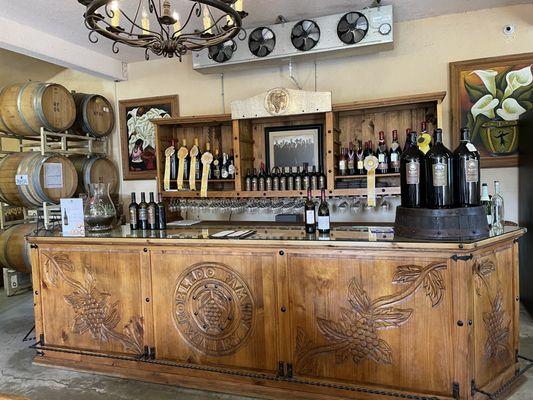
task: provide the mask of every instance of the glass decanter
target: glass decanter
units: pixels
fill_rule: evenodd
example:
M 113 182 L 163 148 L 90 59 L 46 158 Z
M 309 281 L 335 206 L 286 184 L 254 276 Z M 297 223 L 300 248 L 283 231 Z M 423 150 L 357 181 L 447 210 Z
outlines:
M 114 228 L 116 221 L 116 210 L 109 194 L 110 183 L 97 183 L 89 185 L 90 192 L 84 207 L 84 217 L 88 232 L 100 232 L 110 230 Z

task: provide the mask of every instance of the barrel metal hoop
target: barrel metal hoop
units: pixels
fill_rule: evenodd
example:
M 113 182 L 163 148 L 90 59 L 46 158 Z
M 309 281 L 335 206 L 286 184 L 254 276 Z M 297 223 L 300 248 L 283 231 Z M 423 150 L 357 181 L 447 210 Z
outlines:
M 4 241 L 3 245 L 2 254 L 0 254 L 0 262 L 3 266 L 7 268 L 11 268 L 11 267 L 8 262 L 7 258 L 8 250 L 7 246 L 8 248 L 9 239 L 10 239 L 13 232 L 12 226 L 4 230 L 3 235 L 6 235 Z
M 13 135 L 17 135 L 12 131 L 11 131 L 7 125 L 2 117 L 1 112 L 0 115 L 0 128 L 4 129 L 5 131 L 4 133 L 12 134 Z M 1 99 L 3 94 L 7 87 L 7 86 L 0 89 L 0 99 Z
M 93 96 L 94 95 L 88 95 L 84 97 L 82 101 L 82 128 L 85 133 L 94 134 L 94 133 L 91 128 L 89 123 L 87 113 L 87 109 L 89 101 Z
M 92 168 L 97 160 L 102 159 L 104 159 L 104 157 L 98 156 L 91 156 L 91 157 L 87 159 L 84 163 L 83 172 L 84 170 L 84 186 L 86 190 L 86 193 L 89 194 L 89 189 L 90 191 L 89 184 L 92 183 L 99 183 L 97 182 L 91 182 L 91 172 Z
M 51 84 L 43 84 L 38 88 L 37 94 L 34 98 L 34 109 L 36 114 L 42 125 L 46 130 L 51 131 L 55 131 L 54 127 L 52 127 L 44 114 L 42 99 L 47 88 L 51 86 Z
M 18 192 L 22 203 L 28 206 L 35 206 L 34 199 L 29 190 L 29 188 L 24 189 L 25 186 L 29 186 L 30 183 L 28 179 L 28 185 L 17 185 Z M 32 158 L 33 154 L 31 153 L 26 154 L 19 163 L 17 169 L 17 175 L 25 175 L 29 178 L 29 172 L 23 173 L 23 168 L 25 163 L 28 163 L 28 160 Z M 29 170 L 29 168 L 26 169 Z
M 27 88 L 33 82 L 29 82 L 25 84 L 24 84 L 22 88 L 20 90 L 17 99 L 17 107 L 19 116 L 21 120 L 26 127 L 28 129 L 32 132 L 37 134 L 40 132 L 35 130 L 29 125 L 29 124 L 24 116 L 22 112 L 22 96 L 24 92 Z
M 10 203 L 4 195 L 0 187 L 0 200 L 4 202 L 5 203 L 10 204 Z M 0 170 L 4 169 L 3 168 L 3 164 L 7 158 L 7 156 L 0 159 Z
M 34 187 L 38 195 L 42 200 L 43 202 L 52 203 L 56 202 L 44 193 L 44 189 L 41 185 L 40 179 L 40 175 L 44 165 L 49 159 L 57 155 L 53 154 L 49 154 L 42 157 L 37 163 L 37 173 L 33 175 Z

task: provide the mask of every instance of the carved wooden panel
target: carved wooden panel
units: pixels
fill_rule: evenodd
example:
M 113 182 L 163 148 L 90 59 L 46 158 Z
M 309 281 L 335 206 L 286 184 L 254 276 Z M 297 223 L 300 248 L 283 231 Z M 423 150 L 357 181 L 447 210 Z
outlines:
M 166 251 L 154 251 L 151 257 L 152 267 L 158 272 L 153 274 L 154 307 L 157 311 L 155 322 L 155 342 L 158 358 L 190 363 L 214 365 L 275 372 L 278 360 L 276 340 L 276 312 L 274 282 L 275 259 L 274 252 L 242 250 L 238 251 L 219 249 L 194 250 L 175 247 Z
M 120 251 L 102 250 L 98 252 L 70 247 L 61 248 L 44 248 L 40 249 L 41 275 L 41 293 L 43 328 L 46 344 L 84 350 L 133 354 L 142 354 L 144 347 L 144 321 L 142 307 L 140 272 L 140 253 L 136 251 Z
M 519 306 L 515 298 L 517 292 L 511 271 L 513 267 L 513 247 L 509 246 L 500 250 L 485 253 L 475 259 L 473 265 L 473 275 L 475 292 L 474 297 L 475 361 L 475 378 L 477 386 L 481 387 L 489 382 L 515 363 L 515 350 L 513 332 L 518 332 L 519 328 L 514 322 L 515 307 Z
M 424 258 L 414 256 L 408 257 L 380 256 L 379 260 L 364 254 L 342 252 L 334 255 L 329 252 L 322 254 L 289 254 L 288 269 L 291 310 L 290 314 L 291 336 L 295 374 L 299 376 L 391 386 L 445 395 L 450 394 L 453 370 L 452 348 L 452 300 L 449 294 L 451 275 L 447 259 Z M 428 365 L 439 365 L 439 368 L 428 368 Z

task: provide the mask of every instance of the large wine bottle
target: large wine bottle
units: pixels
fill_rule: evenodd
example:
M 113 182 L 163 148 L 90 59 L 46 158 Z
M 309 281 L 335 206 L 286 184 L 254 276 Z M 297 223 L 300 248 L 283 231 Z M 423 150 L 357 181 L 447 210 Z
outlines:
M 305 227 L 306 233 L 311 234 L 316 233 L 316 215 L 315 204 L 312 195 L 312 191 L 310 187 L 308 187 L 307 192 L 307 200 L 305 203 Z
M 318 210 L 317 224 L 319 233 L 325 234 L 330 232 L 330 217 L 329 206 L 326 199 L 326 194 L 324 188 L 321 191 L 321 201 Z
M 434 146 L 427 152 L 425 160 L 426 180 L 426 206 L 429 208 L 448 208 L 453 206 L 454 199 L 453 192 L 453 154 L 442 142 L 442 129 L 436 129 L 434 135 Z
M 480 156 L 476 148 L 470 141 L 469 132 L 469 128 L 461 128 L 461 140 L 460 144 L 454 153 L 454 183 L 455 205 L 460 207 L 480 206 L 480 171 L 479 164 Z
M 417 140 L 416 132 L 410 132 L 409 138 L 410 142 L 408 148 L 402 154 L 400 158 L 401 193 L 401 204 L 403 207 L 418 208 L 425 206 L 425 189 L 426 185 L 425 178 L 425 156 L 420 150 L 416 144 Z

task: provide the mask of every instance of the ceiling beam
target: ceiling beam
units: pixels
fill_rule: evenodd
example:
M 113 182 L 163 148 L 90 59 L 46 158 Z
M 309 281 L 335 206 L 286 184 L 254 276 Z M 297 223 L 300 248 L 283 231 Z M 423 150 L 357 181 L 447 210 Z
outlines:
M 127 80 L 127 64 L 121 61 L 76 44 L 38 30 L 30 26 L 24 25 L 12 20 L 0 17 L 0 47 L 12 51 L 55 64 L 63 67 L 69 68 L 115 81 L 122 81 Z

